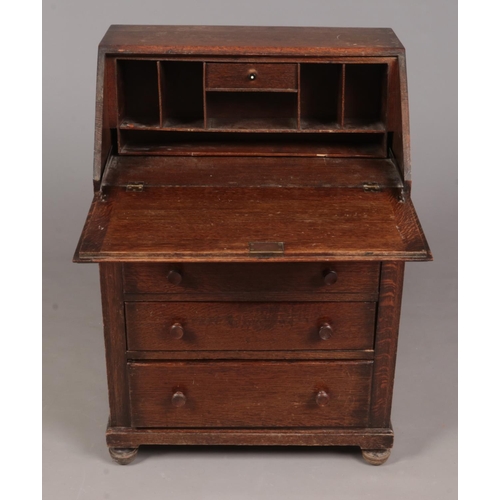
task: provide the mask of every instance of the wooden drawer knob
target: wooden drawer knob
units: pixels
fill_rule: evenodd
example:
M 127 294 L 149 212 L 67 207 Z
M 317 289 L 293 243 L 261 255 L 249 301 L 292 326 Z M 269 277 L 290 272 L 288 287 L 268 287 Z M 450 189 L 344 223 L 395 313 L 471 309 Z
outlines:
M 318 392 L 316 396 L 316 402 L 318 406 L 324 406 L 328 404 L 330 399 L 330 398 L 327 392 L 323 390 L 322 390 Z
M 184 336 L 184 331 L 183 326 L 179 323 L 174 323 L 170 328 L 170 336 L 175 339 L 180 339 Z
M 170 270 L 167 276 L 168 281 L 172 284 L 174 285 L 178 285 L 181 283 L 182 279 L 182 274 L 177 270 L 171 269 L 173 270 Z
M 330 269 L 326 269 L 323 273 L 323 277 L 325 285 L 330 285 L 334 284 L 337 280 L 338 277 L 336 272 Z
M 248 79 L 252 81 L 256 80 L 257 78 L 257 71 L 252 69 L 248 73 Z
M 327 340 L 331 338 L 333 334 L 333 330 L 329 323 L 325 323 L 320 327 L 319 331 L 319 335 L 322 340 Z
M 182 391 L 178 391 L 173 394 L 173 395 L 171 400 L 174 407 L 180 407 L 184 406 L 187 400 L 187 399 L 183 392 Z

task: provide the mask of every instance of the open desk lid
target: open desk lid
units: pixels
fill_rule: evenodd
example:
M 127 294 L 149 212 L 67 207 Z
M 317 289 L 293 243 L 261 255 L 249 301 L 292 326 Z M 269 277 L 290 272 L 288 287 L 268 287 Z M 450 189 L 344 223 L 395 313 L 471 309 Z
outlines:
M 75 262 L 128 262 L 160 261 L 251 262 L 265 258 L 274 261 L 385 260 L 423 261 L 433 259 L 411 200 L 399 201 L 397 190 L 367 191 L 355 188 L 239 187 L 145 187 L 138 191 L 116 186 L 108 189 L 104 198 L 97 192 L 93 202 L 74 257 Z

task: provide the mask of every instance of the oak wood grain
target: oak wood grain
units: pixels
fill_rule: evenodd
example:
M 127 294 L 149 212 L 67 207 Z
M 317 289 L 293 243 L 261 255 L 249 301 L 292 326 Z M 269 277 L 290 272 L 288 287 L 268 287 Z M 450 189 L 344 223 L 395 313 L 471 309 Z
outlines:
M 100 270 L 110 410 L 107 440 L 112 458 L 121 463 L 130 463 L 141 444 L 332 445 L 359 445 L 369 463 L 381 464 L 388 457 L 394 440 L 390 420 L 405 261 L 433 259 L 411 199 L 409 112 L 405 50 L 391 28 L 342 28 L 211 26 L 110 26 L 98 49 L 93 183 L 95 194 L 73 261 L 100 263 Z M 127 185 L 142 183 L 141 190 L 127 190 Z
M 295 55 L 322 56 L 333 56 L 346 55 L 357 56 L 384 55 L 397 55 L 404 49 L 391 28 L 351 28 L 307 27 L 202 26 L 111 25 L 100 44 L 100 50 L 113 53 L 130 54 L 165 54 L 174 55 L 178 54 L 229 55 L 254 55 L 286 57 Z
M 300 445 L 307 446 L 359 446 L 365 449 L 386 449 L 392 447 L 394 439 L 392 428 L 373 428 L 369 427 L 351 428 L 331 427 L 319 429 L 236 429 L 138 429 L 108 426 L 106 436 L 108 446 L 127 447 L 143 445 L 225 445 L 292 446 Z
M 358 263 L 333 262 L 328 264 L 316 263 L 261 263 L 240 264 L 233 263 L 216 263 L 150 264 L 123 264 L 124 285 L 125 293 L 192 294 L 222 294 L 226 292 L 232 294 L 254 292 L 261 295 L 276 292 L 300 293 L 305 292 L 316 295 L 349 293 L 362 295 L 368 293 L 378 293 L 379 264 L 370 262 Z M 324 284 L 323 269 L 334 269 L 338 276 L 337 281 L 331 285 Z M 182 281 L 175 285 L 167 278 L 173 267 L 182 274 Z
M 110 413 L 110 426 L 126 426 L 130 425 L 128 378 L 126 371 L 126 342 L 124 308 L 121 296 L 122 290 L 122 265 L 105 263 L 99 265 L 101 288 L 104 336 L 106 359 Z
M 371 403 L 370 424 L 376 427 L 384 427 L 390 425 L 390 418 L 395 370 L 398 335 L 402 296 L 404 269 L 404 262 L 387 262 L 382 264 L 380 284 L 380 296 L 378 308 L 375 344 L 375 358 L 373 383 Z
M 189 350 L 284 350 L 372 349 L 373 345 L 375 310 L 374 303 L 357 302 L 349 303 L 274 303 L 160 302 L 128 302 L 126 306 L 128 350 L 170 351 Z M 170 331 L 174 325 L 182 329 L 182 336 L 173 335 Z M 325 335 L 327 323 L 330 335 Z
M 386 187 L 399 188 L 403 187 L 402 178 L 395 163 L 390 159 L 343 159 L 335 158 L 251 157 L 175 157 L 153 156 L 147 158 L 135 156 L 120 156 L 114 155 L 110 160 L 103 183 L 104 187 L 119 186 L 124 187 L 131 182 L 142 181 L 146 187 L 157 186 L 172 186 L 227 187 L 231 186 L 252 187 L 352 187 L 362 188 L 366 184 L 376 183 L 382 188 Z
M 79 261 L 237 261 L 248 262 L 257 261 L 261 258 L 249 252 L 249 242 L 284 242 L 284 254 L 273 256 L 274 261 L 373 260 L 429 260 L 431 255 L 411 204 L 394 205 L 398 195 L 389 191 L 365 192 L 361 190 L 280 188 L 247 189 L 243 188 L 148 188 L 139 193 L 129 192 L 121 188 L 110 188 L 107 201 L 96 203 L 89 221 L 89 232 L 83 236 L 77 255 Z M 407 214 L 406 237 L 402 236 L 398 223 L 402 215 Z M 93 240 L 98 226 L 102 228 L 97 242 Z M 399 207 L 396 217 L 395 206 Z
M 369 292 L 355 293 L 313 293 L 305 291 L 298 291 L 292 290 L 277 292 L 261 292 L 257 291 L 251 292 L 246 292 L 242 291 L 232 292 L 228 290 L 224 292 L 202 293 L 190 292 L 172 293 L 124 293 L 123 297 L 125 301 L 153 302 L 164 301 L 197 302 L 206 302 L 207 300 L 221 302 L 279 302 L 283 301 L 310 302 L 373 302 L 378 300 L 378 290 L 374 290 Z
M 159 350 L 151 351 L 127 351 L 126 356 L 128 360 L 262 360 L 272 360 L 276 361 L 285 360 L 309 360 L 313 361 L 322 360 L 371 360 L 375 357 L 373 349 L 339 350 L 327 350 L 292 350 L 288 351 L 278 350 L 274 351 L 268 350 L 250 351 L 252 350 L 224 351 L 197 351 L 193 350 L 175 351 L 163 351 Z
M 282 63 L 278 64 L 258 63 L 208 63 L 206 67 L 206 89 L 231 89 L 235 88 L 254 89 L 297 89 L 297 66 L 293 64 Z
M 260 362 L 256 361 L 238 362 L 136 362 L 128 364 L 130 385 L 132 421 L 134 427 L 282 427 L 367 426 L 372 366 L 372 361 L 298 362 Z M 186 396 L 186 402 L 180 409 L 172 405 L 171 398 L 179 390 Z M 316 402 L 317 394 L 322 390 L 330 393 L 331 403 L 320 407 Z

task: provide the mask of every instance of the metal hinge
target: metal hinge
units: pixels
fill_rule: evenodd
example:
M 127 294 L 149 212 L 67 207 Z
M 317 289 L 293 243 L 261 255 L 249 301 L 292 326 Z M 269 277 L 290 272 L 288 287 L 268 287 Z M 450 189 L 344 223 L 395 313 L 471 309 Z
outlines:
M 126 191 L 129 192 L 142 192 L 144 189 L 144 182 L 134 182 L 126 185 Z
M 363 188 L 365 192 L 375 192 L 380 191 L 380 187 L 378 183 L 373 182 L 371 183 L 367 183 L 363 184 Z

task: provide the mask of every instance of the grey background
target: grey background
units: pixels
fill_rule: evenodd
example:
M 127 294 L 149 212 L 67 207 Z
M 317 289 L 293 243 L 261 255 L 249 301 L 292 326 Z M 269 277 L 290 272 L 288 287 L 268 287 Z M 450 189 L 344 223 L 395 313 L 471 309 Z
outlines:
M 230 499 L 314 499 L 319 498 L 456 499 L 456 405 L 456 376 L 457 162 L 457 8 L 455 0 L 314 0 L 192 1 L 118 0 L 54 1 L 44 1 L 44 98 L 44 406 L 44 493 L 46 499 Z M 108 414 L 105 366 L 97 266 L 70 263 L 92 196 L 92 162 L 97 44 L 110 24 L 206 24 L 392 27 L 407 49 L 413 170 L 413 198 L 436 262 L 407 264 L 392 419 L 397 437 L 391 458 L 382 468 L 365 465 L 356 449 L 288 449 L 194 448 L 190 449 L 142 448 L 134 464 L 125 468 L 111 463 L 103 437 Z

